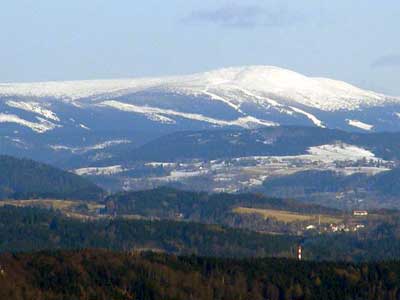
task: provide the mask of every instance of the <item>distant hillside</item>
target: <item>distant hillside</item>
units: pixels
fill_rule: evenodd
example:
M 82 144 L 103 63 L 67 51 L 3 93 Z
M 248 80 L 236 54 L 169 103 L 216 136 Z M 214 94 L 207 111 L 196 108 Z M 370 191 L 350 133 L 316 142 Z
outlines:
M 400 168 L 387 171 L 374 175 L 368 175 L 356 173 L 352 175 L 348 175 L 338 172 L 328 170 L 324 171 L 318 170 L 306 171 L 270 179 L 266 180 L 263 184 L 263 192 L 278 197 L 306 198 L 314 194 L 321 198 L 323 197 L 323 193 L 332 193 L 336 194 L 343 193 L 355 193 L 358 198 L 361 194 L 366 197 L 375 198 L 382 202 L 385 200 L 398 200 L 400 196 Z
M 129 161 L 176 161 L 184 159 L 215 159 L 251 156 L 280 156 L 305 154 L 310 147 L 337 143 L 339 142 L 367 149 L 377 156 L 386 160 L 400 160 L 400 133 L 358 133 L 312 127 L 271 127 L 249 130 L 213 130 L 177 132 L 158 138 L 139 147 L 117 153 L 112 160 L 107 160 L 106 164 L 113 163 L 125 163 Z
M 74 174 L 40 163 L 26 159 L 19 159 L 2 155 L 0 158 L 0 199 L 21 199 L 44 198 L 70 199 L 85 200 L 99 200 L 103 193 L 102 189 L 85 179 Z
M 312 170 L 310 171 L 306 171 L 267 180 L 263 183 L 267 193 L 273 194 L 277 194 L 281 191 L 286 193 L 288 195 L 300 195 L 305 196 L 311 193 L 323 193 L 325 192 L 336 193 L 350 189 L 355 189 L 364 186 L 368 181 L 368 175 L 357 174 L 346 176 L 340 173 L 332 171 L 326 171 Z
M 400 197 L 400 168 L 397 168 L 390 171 L 381 173 L 375 176 L 369 180 L 370 185 L 372 185 L 374 189 L 387 196 Z

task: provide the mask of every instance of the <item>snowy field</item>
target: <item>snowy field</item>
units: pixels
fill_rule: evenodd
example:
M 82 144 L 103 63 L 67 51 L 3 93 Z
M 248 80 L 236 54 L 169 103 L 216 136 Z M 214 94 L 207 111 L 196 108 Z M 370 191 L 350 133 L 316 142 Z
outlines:
M 233 192 L 259 187 L 268 178 L 293 174 L 297 172 L 309 170 L 332 170 L 347 176 L 357 173 L 373 175 L 389 170 L 392 163 L 382 160 L 369 150 L 352 145 L 340 143 L 311 147 L 307 150 L 307 154 L 294 156 L 255 156 L 235 158 L 226 160 L 222 159 L 208 161 L 194 160 L 175 162 L 152 162 L 144 163 L 143 167 L 150 169 L 162 168 L 166 175 L 152 176 L 147 176 L 140 178 L 131 178 L 123 172 L 135 170 L 133 166 L 113 166 L 102 168 L 87 168 L 75 170 L 76 174 L 87 175 L 115 175 L 120 176 L 125 189 L 136 189 L 146 187 L 152 187 L 177 182 L 196 185 L 196 182 L 208 182 L 204 188 L 216 192 L 226 191 Z

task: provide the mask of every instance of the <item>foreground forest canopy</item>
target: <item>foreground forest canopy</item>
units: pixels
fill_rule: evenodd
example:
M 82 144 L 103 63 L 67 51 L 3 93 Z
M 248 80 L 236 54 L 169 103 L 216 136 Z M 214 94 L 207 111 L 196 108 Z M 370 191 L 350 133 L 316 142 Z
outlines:
M 39 299 L 44 300 L 66 299 L 129 300 L 139 299 L 144 300 L 162 300 L 166 299 L 185 300 L 189 299 L 198 300 L 268 299 L 273 300 L 286 299 L 290 300 L 335 299 L 400 299 L 400 262 L 360 264 L 298 262 L 284 259 L 246 259 L 242 260 L 192 257 L 179 257 L 162 254 L 140 253 L 116 253 L 100 250 L 69 251 L 46 252 L 31 254 L 4 254 L 0 256 L 0 298 L 11 300 Z

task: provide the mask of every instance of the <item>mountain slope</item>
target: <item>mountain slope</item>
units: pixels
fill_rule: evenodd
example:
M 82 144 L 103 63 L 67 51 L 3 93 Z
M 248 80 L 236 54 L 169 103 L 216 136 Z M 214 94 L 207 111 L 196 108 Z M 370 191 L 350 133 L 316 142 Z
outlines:
M 54 161 L 74 156 L 72 152 L 79 147 L 87 149 L 99 144 L 122 140 L 137 145 L 162 135 L 182 130 L 201 130 L 225 127 L 232 128 L 253 128 L 283 125 L 296 125 L 335 128 L 353 131 L 393 131 L 400 130 L 400 98 L 363 90 L 343 82 L 329 79 L 308 77 L 285 69 L 267 66 L 253 66 L 222 69 L 193 75 L 157 78 L 34 83 L 0 84 L 0 144 L 2 153 L 38 157 L 53 157 Z
M 19 199 L 42 198 L 72 199 L 89 200 L 99 200 L 102 195 L 102 190 L 94 184 L 89 181 L 74 174 L 63 171 L 44 164 L 25 159 L 18 159 L 8 156 L 0 155 L 0 199 Z
M 320 148 L 326 145 L 344 144 L 348 147 L 340 154 L 351 161 L 351 156 L 358 154 L 360 159 L 364 157 L 369 158 L 371 154 L 386 160 L 400 160 L 400 155 L 398 151 L 400 147 L 400 133 L 351 133 L 343 131 L 309 127 L 281 127 L 262 128 L 249 130 L 219 130 L 197 131 L 186 131 L 174 133 L 153 140 L 139 147 L 126 147 L 124 151 L 117 154 L 110 160 L 106 160 L 106 163 L 123 163 L 135 161 L 176 161 L 184 159 L 208 159 L 236 158 L 254 156 L 289 156 L 311 154 L 315 151 L 325 151 L 321 155 L 329 156 L 328 149 Z M 359 149 L 351 148 L 358 145 Z M 312 147 L 319 147 L 318 150 Z

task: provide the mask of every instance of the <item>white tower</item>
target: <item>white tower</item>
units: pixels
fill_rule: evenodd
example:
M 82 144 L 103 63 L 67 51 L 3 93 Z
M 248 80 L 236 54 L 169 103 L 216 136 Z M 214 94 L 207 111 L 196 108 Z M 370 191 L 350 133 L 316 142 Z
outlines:
M 298 260 L 301 261 L 302 259 L 302 247 L 300 244 L 298 247 L 298 253 L 297 251 L 298 256 Z

